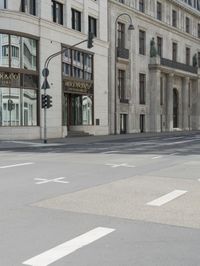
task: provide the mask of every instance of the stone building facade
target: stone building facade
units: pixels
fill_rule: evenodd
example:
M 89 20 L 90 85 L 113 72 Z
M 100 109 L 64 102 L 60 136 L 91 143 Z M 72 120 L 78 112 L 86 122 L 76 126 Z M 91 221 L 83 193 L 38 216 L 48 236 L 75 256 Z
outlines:
M 83 131 L 92 134 L 108 134 L 108 71 L 107 8 L 107 0 L 83 0 L 0 0 L 0 138 L 19 139 L 26 139 L 43 138 L 44 120 L 41 99 L 43 92 L 41 88 L 44 80 L 42 72 L 46 58 L 52 54 L 66 48 L 65 53 L 54 58 L 50 63 L 48 81 L 51 88 L 46 91 L 52 98 L 52 107 L 47 110 L 47 138 L 64 137 L 72 131 Z M 94 46 L 91 50 L 87 48 L 87 42 L 72 48 L 71 46 L 87 39 L 89 30 L 95 34 Z
M 137 0 L 109 0 L 108 10 L 109 36 L 110 43 L 109 64 L 109 117 L 110 133 L 156 132 L 182 130 L 200 130 L 200 45 L 200 3 L 196 0 L 186 1 L 170 0 L 153 0 L 149 1 Z M 135 29 L 131 32 L 128 28 L 132 20 Z

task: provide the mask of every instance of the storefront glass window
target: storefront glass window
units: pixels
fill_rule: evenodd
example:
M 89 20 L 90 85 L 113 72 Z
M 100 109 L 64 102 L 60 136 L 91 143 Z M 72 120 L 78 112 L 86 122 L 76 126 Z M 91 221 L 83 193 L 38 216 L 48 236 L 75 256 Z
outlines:
M 36 72 L 37 52 L 37 41 L 30 38 L 26 38 L 19 36 L 4 34 L 0 34 L 0 67 L 4 68 L 0 72 L 0 126 L 37 126 L 37 112 L 38 106 L 37 102 L 38 96 L 38 73 Z
M 63 101 L 63 125 L 70 127 L 70 125 L 76 126 L 83 125 L 93 125 L 93 111 L 94 107 L 93 86 L 93 55 L 85 51 L 81 51 L 74 49 L 67 48 L 63 56 L 63 73 L 64 93 L 65 101 Z
M 92 111 L 93 106 L 92 105 L 92 101 L 91 97 L 78 95 L 74 95 L 72 96 L 71 97 L 71 108 L 70 112 L 71 114 L 71 119 L 70 124 L 73 125 L 92 125 L 92 120 L 93 122 L 92 116 L 93 112 Z
M 21 90 L 17 88 L 10 88 L 12 89 L 4 88 L 0 88 L 0 126 L 30 126 L 37 125 L 37 95 L 35 90 Z

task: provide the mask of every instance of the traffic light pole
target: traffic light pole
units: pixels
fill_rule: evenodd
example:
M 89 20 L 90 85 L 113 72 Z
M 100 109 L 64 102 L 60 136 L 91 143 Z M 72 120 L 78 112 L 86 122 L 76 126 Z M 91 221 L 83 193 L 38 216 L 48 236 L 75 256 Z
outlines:
M 42 72 L 43 75 L 45 79 L 45 83 L 44 81 L 42 88 L 44 89 L 44 97 L 46 97 L 47 93 L 46 93 L 48 82 L 47 83 L 47 78 L 49 74 L 49 72 L 48 67 L 51 60 L 55 57 L 59 55 L 64 53 L 67 49 L 75 47 L 85 42 L 87 42 L 91 39 L 87 39 L 80 42 L 66 48 L 62 49 L 62 50 L 51 55 L 45 60 L 44 68 Z M 46 145 L 47 141 L 47 106 L 45 106 L 44 109 L 44 142 Z M 89 36 L 89 38 L 92 38 L 91 41 L 93 40 L 93 36 L 94 38 L 93 34 L 92 36 Z M 87 47 L 89 48 L 93 47 L 91 46 L 92 47 Z

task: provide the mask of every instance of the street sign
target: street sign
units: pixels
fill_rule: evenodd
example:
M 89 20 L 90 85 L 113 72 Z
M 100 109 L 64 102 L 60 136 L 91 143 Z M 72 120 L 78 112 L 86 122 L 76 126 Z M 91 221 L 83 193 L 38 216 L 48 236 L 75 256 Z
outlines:
M 49 89 L 50 87 L 49 82 L 48 84 L 47 78 L 45 78 L 43 84 L 42 85 L 42 89 Z
M 44 77 L 48 77 L 49 73 L 49 69 L 48 68 L 44 68 L 42 71 L 43 78 Z

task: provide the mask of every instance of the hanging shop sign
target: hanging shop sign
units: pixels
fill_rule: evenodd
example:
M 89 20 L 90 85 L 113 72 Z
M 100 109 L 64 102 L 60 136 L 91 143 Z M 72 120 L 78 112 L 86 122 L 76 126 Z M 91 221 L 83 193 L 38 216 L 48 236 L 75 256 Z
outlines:
M 20 85 L 20 74 L 18 73 L 2 72 L 0 72 L 0 87 L 11 87 L 9 86 L 15 87 L 19 87 Z
M 69 79 L 65 79 L 64 82 L 65 91 L 67 92 L 82 93 L 86 94 L 94 92 L 93 91 L 93 81 L 75 80 Z

